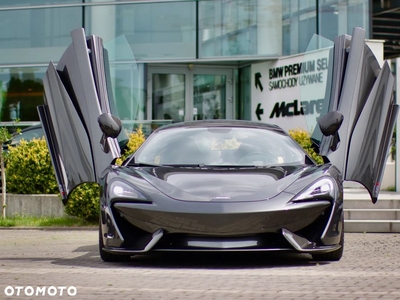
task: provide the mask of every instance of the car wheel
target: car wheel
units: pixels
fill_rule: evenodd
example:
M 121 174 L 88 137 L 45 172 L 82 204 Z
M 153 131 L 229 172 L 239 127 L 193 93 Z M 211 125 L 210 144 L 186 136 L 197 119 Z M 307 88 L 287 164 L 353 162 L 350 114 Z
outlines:
M 102 260 L 106 262 L 124 262 L 129 261 L 131 256 L 129 255 L 124 255 L 114 254 L 104 251 L 104 246 L 102 236 L 101 222 L 100 221 L 99 228 L 99 253 Z
M 320 261 L 339 261 L 342 257 L 344 249 L 344 219 L 342 219 L 342 230 L 340 242 L 340 248 L 334 251 L 325 253 L 316 254 L 312 254 L 312 256 L 313 260 Z

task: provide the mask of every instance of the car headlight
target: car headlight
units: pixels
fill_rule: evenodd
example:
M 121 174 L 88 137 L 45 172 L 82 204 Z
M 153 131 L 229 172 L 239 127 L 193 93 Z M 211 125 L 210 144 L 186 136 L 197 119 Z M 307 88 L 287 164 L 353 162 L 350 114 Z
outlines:
M 140 192 L 138 190 L 131 186 L 126 183 L 119 181 L 115 181 L 111 183 L 110 188 L 110 193 L 112 198 L 125 198 L 143 200 L 147 200 L 145 196 Z
M 291 200 L 293 202 L 308 200 L 317 199 L 335 199 L 336 193 L 336 188 L 335 190 L 336 185 L 331 178 L 324 178 L 315 182 L 305 189 Z

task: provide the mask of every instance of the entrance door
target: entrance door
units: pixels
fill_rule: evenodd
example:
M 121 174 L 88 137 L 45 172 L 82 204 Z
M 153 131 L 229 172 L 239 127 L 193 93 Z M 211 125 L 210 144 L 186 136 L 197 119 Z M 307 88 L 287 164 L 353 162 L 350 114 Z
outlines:
M 232 69 L 198 68 L 190 69 L 186 67 L 149 67 L 148 74 L 148 119 L 157 125 L 161 125 L 176 122 L 194 120 L 217 119 L 233 119 L 233 73 Z

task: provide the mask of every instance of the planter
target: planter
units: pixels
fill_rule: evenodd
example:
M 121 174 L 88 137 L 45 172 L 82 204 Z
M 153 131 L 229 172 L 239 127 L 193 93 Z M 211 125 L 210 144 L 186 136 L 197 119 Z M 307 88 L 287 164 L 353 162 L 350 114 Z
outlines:
M 45 195 L 41 194 L 33 195 L 9 194 L 7 193 L 6 197 L 7 199 L 6 216 L 11 217 L 16 215 L 23 216 L 46 217 L 59 217 L 66 216 L 63 203 L 58 195 Z

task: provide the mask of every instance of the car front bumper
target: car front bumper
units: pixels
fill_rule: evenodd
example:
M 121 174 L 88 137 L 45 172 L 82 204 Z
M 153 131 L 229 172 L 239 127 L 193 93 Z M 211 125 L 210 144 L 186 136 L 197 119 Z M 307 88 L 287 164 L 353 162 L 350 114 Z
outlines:
M 217 205 L 212 208 L 206 206 L 212 203 L 202 203 L 200 207 L 194 203 L 187 203 L 178 211 L 160 210 L 157 206 L 142 203 L 120 202 L 113 203 L 112 208 L 107 207 L 102 210 L 102 226 L 104 250 L 112 253 L 127 254 L 134 254 L 152 251 L 278 251 L 327 252 L 336 250 L 340 247 L 341 223 L 342 207 L 333 202 L 325 200 L 286 204 L 280 208 L 276 205 L 269 206 L 261 202 L 250 205 L 246 204 L 246 209 L 239 209 L 240 203 L 225 203 Z

